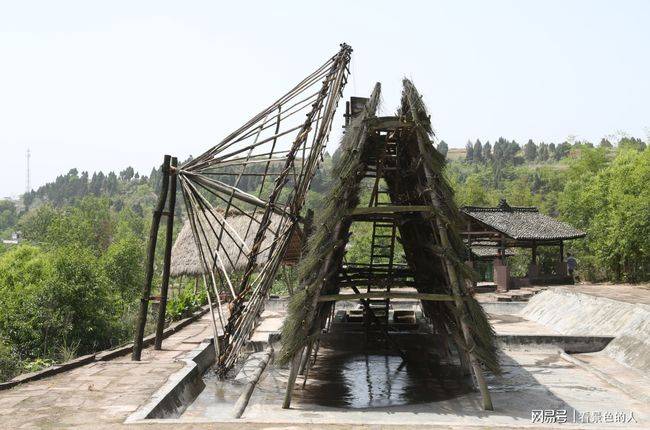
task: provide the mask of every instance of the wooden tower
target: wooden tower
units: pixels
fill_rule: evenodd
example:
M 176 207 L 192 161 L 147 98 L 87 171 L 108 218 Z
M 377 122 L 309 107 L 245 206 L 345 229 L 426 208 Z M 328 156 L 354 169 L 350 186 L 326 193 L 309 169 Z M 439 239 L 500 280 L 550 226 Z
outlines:
M 483 366 L 497 373 L 499 368 L 492 330 L 481 307 L 470 294 L 472 271 L 464 264 L 466 249 L 456 229 L 460 214 L 453 201 L 453 192 L 443 176 L 444 158 L 435 150 L 430 120 L 420 96 L 411 82 L 405 79 L 401 105 L 397 116 L 379 117 L 375 116 L 380 95 L 379 83 L 362 109 L 352 109 L 334 174 L 338 178 L 314 222 L 315 233 L 308 239 L 308 247 L 300 265 L 301 287 L 294 295 L 283 329 L 280 362 L 291 362 L 291 368 L 283 407 L 289 407 L 296 377 L 317 349 L 319 337 L 329 327 L 334 303 L 343 300 L 361 301 L 366 326 L 375 328 L 404 359 L 409 360 L 388 331 L 388 311 L 391 300 L 398 298 L 420 299 L 424 313 L 434 330 L 458 350 L 461 361 L 472 373 L 483 398 L 483 409 L 492 410 L 492 404 L 483 373 Z M 345 254 L 351 226 L 356 222 L 372 223 L 372 235 L 368 264 L 346 264 Z M 372 184 L 369 204 L 360 206 L 361 183 Z M 403 249 L 406 263 L 398 264 L 395 254 L 398 242 Z

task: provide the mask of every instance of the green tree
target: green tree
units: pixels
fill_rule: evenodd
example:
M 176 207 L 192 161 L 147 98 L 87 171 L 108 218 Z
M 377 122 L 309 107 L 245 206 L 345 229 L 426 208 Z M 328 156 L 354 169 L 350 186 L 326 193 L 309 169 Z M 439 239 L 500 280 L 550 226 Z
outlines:
M 472 144 L 469 140 L 466 145 L 466 152 L 465 157 L 466 161 L 470 163 L 474 162 L 474 149 Z
M 24 239 L 34 242 L 42 242 L 46 240 L 49 227 L 54 219 L 59 215 L 51 204 L 44 204 L 22 216 L 18 223 L 18 225 Z
M 114 222 L 109 200 L 104 198 L 86 197 L 78 205 L 65 208 L 53 218 L 47 230 L 45 242 L 54 247 L 65 246 L 72 244 L 94 250 L 97 255 L 106 250 L 111 242 L 113 237 Z
M 483 156 L 486 162 L 492 161 L 492 149 L 491 145 L 489 141 L 488 141 L 484 144 L 483 149 Z
M 473 158 L 474 162 L 478 163 L 482 163 L 485 161 L 482 150 L 483 146 L 478 138 L 474 144 L 473 151 Z
M 9 200 L 0 200 L 0 232 L 13 227 L 16 223 L 18 217 L 15 203 Z
M 524 146 L 524 156 L 527 162 L 533 162 L 536 160 L 537 156 L 537 147 L 532 140 L 533 139 L 529 139 L 527 143 Z
M 647 239 L 650 235 L 650 191 L 647 184 L 650 179 L 650 155 L 648 151 L 620 150 L 613 162 L 602 161 L 603 155 L 593 151 L 599 151 L 603 153 L 607 150 L 603 148 L 598 150 L 585 151 L 580 155 L 595 158 L 597 162 L 581 159 L 571 164 L 570 175 L 560 199 L 560 210 L 563 218 L 586 231 L 588 239 L 575 245 L 579 249 L 584 273 L 589 278 L 597 280 L 609 279 L 635 282 L 650 279 L 650 250 L 647 245 Z
M 646 149 L 646 144 L 641 139 L 632 137 L 624 137 L 619 140 L 618 147 L 621 149 L 630 149 L 638 151 L 642 151 Z
M 548 160 L 550 155 L 548 149 L 548 145 L 542 142 L 541 144 L 540 142 L 539 148 L 537 152 L 537 157 L 538 161 L 544 162 Z
M 599 147 L 602 148 L 612 148 L 613 146 L 609 140 L 605 138 L 602 138 L 599 144 Z
M 555 147 L 554 156 L 557 161 L 561 160 L 569 155 L 571 149 L 571 145 L 567 142 L 563 142 Z
M 99 262 L 104 275 L 113 293 L 117 293 L 122 301 L 125 305 L 135 300 L 138 295 L 139 290 L 144 281 L 144 274 L 143 263 L 145 255 L 144 242 L 133 235 L 128 235 L 111 244 L 106 251 L 101 257 Z
M 448 153 L 448 144 L 443 140 L 441 140 L 437 146 L 437 150 L 446 158 Z

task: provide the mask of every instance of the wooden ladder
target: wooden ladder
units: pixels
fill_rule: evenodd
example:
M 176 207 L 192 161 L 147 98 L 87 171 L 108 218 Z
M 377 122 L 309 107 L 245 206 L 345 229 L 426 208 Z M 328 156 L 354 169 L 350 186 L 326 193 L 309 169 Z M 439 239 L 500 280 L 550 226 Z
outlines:
M 383 278 L 383 282 L 375 284 L 369 283 L 367 287 L 367 292 L 387 290 L 385 291 L 390 292 L 393 275 L 396 234 L 396 225 L 393 219 L 372 220 L 372 231 L 370 255 L 370 271 L 373 275 L 381 273 L 386 276 L 377 276 L 378 280 Z M 388 190 L 382 187 L 380 183 L 385 170 L 394 168 L 396 156 L 396 143 L 387 142 L 380 150 L 376 160 L 375 180 L 370 199 L 369 207 L 387 206 L 392 204 Z M 370 308 L 374 310 L 377 317 L 387 324 L 389 319 L 390 298 L 369 301 Z

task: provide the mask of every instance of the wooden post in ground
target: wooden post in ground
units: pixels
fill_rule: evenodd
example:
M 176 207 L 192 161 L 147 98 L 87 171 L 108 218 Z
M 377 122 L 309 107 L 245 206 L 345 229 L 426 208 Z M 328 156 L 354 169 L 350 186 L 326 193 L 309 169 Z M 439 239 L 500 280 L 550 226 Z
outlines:
M 158 232 L 160 220 L 167 196 L 168 188 L 168 179 L 171 156 L 165 155 L 162 167 L 162 178 L 161 189 L 156 208 L 154 209 L 150 231 L 149 241 L 147 255 L 145 282 L 143 287 L 137 324 L 135 332 L 132 356 L 132 361 L 140 361 L 143 340 L 151 291 L 151 287 L 153 276 L 155 253 Z
M 287 382 L 287 386 L 283 403 L 282 408 L 287 410 L 290 406 L 292 394 L 299 369 L 302 355 L 299 351 L 294 356 L 291 362 L 289 376 Z
M 157 323 L 154 350 L 160 350 L 162 346 L 163 334 L 164 329 L 168 294 L 173 236 L 173 230 L 175 206 L 176 194 L 176 182 L 177 178 L 176 173 L 177 161 L 177 157 L 171 157 L 171 166 L 169 176 L 169 196 L 168 201 L 165 246 L 161 290 L 161 296 Z
M 305 349 L 303 353 L 298 373 L 301 375 L 304 375 L 306 367 L 310 357 L 313 344 L 313 342 L 309 342 L 305 348 Z

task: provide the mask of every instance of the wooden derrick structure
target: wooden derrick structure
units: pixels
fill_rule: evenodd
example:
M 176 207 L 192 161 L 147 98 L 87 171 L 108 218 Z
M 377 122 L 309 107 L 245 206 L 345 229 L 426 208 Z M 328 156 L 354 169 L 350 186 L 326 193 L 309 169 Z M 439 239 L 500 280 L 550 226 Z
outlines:
M 342 44 L 339 51 L 281 97 L 203 154 L 177 167 L 166 156 L 163 168 L 163 183 L 159 202 L 154 212 L 147 261 L 146 283 L 143 287 L 140 312 L 134 340 L 133 360 L 140 360 L 149 301 L 156 299 L 161 302 L 156 334 L 156 348 L 161 348 L 167 291 L 169 281 L 175 188 L 177 184 L 182 194 L 187 217 L 203 268 L 202 272 L 212 310 L 211 295 L 217 302 L 212 313 L 219 373 L 225 374 L 236 361 L 242 348 L 251 335 L 277 273 L 299 223 L 303 221 L 300 214 L 311 181 L 321 162 L 339 101 L 349 73 L 348 66 L 352 50 L 350 46 Z M 155 250 L 159 224 L 162 216 L 168 216 L 161 293 L 159 297 L 151 297 Z M 243 235 L 229 224 L 231 211 L 246 216 L 248 221 Z M 242 267 L 241 281 L 234 283 L 226 267 Z M 221 292 L 228 292 L 233 299 L 226 314 L 221 303 Z M 172 191 L 165 211 L 165 203 L 170 187 Z M 263 265 L 258 261 L 263 254 Z
M 164 158 L 162 190 L 153 216 L 144 285 L 132 359 L 140 360 L 149 301 L 160 300 L 155 343 L 157 350 L 161 348 L 170 273 L 176 186 L 182 194 L 187 221 L 202 268 L 193 271 L 203 277 L 212 314 L 218 372 L 222 377 L 232 368 L 256 326 L 257 320 L 301 222 L 308 241 L 298 266 L 300 288 L 294 292 L 284 324 L 279 362 L 292 363 L 283 407 L 289 407 L 297 373 L 308 372 L 312 351 L 316 356 L 319 334 L 329 325 L 336 300 L 358 300 L 363 307 L 366 327 L 374 326 L 405 361 L 408 357 L 386 328 L 391 299 L 418 298 L 435 332 L 457 348 L 463 366 L 472 372 L 483 399 L 483 409 L 493 409 L 482 368 L 499 371 L 494 334 L 479 303 L 469 294 L 473 273 L 464 263 L 467 250 L 456 229 L 461 216 L 453 201 L 452 189 L 443 177 L 444 158 L 435 150 L 430 119 L 418 92 L 410 81 L 404 80 L 401 106 L 396 116 L 376 117 L 381 88 L 378 83 L 369 99 L 354 98 L 348 106 L 341 156 L 333 167 L 335 182 L 315 220 L 300 215 L 309 185 L 320 164 L 347 77 L 352 48 L 343 44 L 338 52 L 288 92 L 205 153 L 179 166 L 169 155 Z M 369 263 L 353 265 L 345 263 L 345 249 L 353 222 L 372 222 L 372 238 Z M 151 297 L 155 251 L 161 217 L 167 217 L 160 297 Z M 360 208 L 359 192 L 363 179 L 373 182 L 370 203 Z M 221 301 L 223 291 L 233 297 L 226 312 Z M 406 263 L 397 263 L 396 251 L 403 247 Z M 237 283 L 229 275 L 234 267 L 242 272 Z M 237 229 L 231 223 L 237 218 Z M 241 217 L 248 218 L 241 226 Z
M 472 371 L 475 383 L 482 395 L 484 409 L 491 410 L 492 404 L 483 373 L 484 367 L 494 372 L 500 372 L 492 329 L 481 307 L 469 293 L 473 272 L 464 263 L 467 250 L 457 230 L 461 215 L 453 200 L 453 192 L 443 176 L 444 157 L 435 150 L 430 119 L 418 92 L 409 80 L 404 80 L 401 104 L 397 117 L 377 117 L 376 112 L 380 94 L 379 83 L 361 111 L 352 114 L 341 145 L 341 155 L 334 168 L 334 176 L 339 181 L 332 188 L 314 222 L 315 230 L 308 243 L 299 266 L 300 286 L 292 298 L 282 332 L 282 349 L 279 356 L 279 363 L 291 363 L 283 408 L 289 407 L 297 375 L 303 371 L 311 356 L 316 353 L 319 336 L 329 327 L 335 302 L 341 300 L 360 301 L 363 306 L 366 323 L 375 325 L 402 357 L 408 360 L 386 329 L 390 299 L 407 297 L 421 300 L 423 311 L 436 332 L 458 349 L 461 361 Z M 369 264 L 353 265 L 345 263 L 345 247 L 350 237 L 350 228 L 353 222 L 372 222 L 372 237 Z M 367 178 L 373 183 L 369 205 L 359 207 L 361 182 Z M 396 264 L 396 242 L 401 243 L 407 264 Z M 351 289 L 353 293 L 341 293 L 341 289 Z M 412 292 L 399 292 L 407 286 Z

